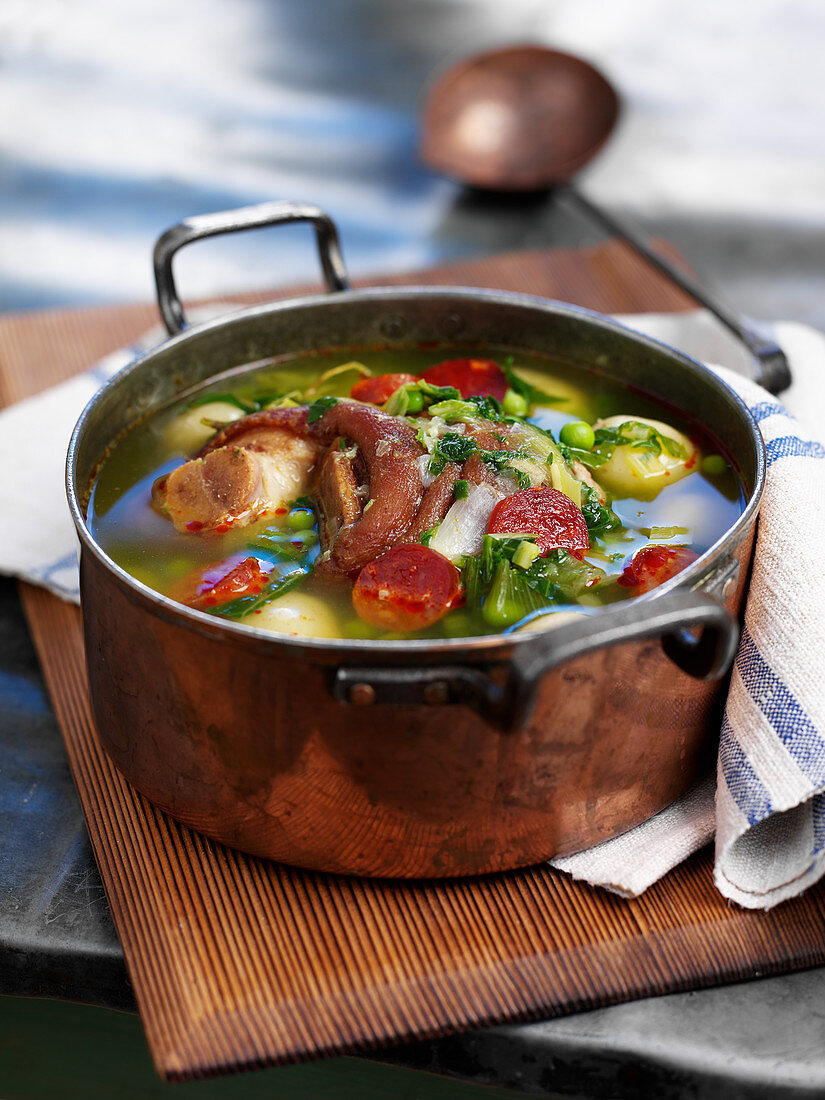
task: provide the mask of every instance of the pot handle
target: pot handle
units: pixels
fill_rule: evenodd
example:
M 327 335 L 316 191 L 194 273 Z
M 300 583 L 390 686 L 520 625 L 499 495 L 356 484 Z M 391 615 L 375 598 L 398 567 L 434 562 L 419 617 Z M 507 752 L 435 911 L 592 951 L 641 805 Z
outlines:
M 349 289 L 350 283 L 341 253 L 337 230 L 333 221 L 321 210 L 313 205 L 290 202 L 273 201 L 233 210 L 188 218 L 164 232 L 155 245 L 153 259 L 159 309 L 170 335 L 176 335 L 188 327 L 176 287 L 172 269 L 172 258 L 184 245 L 206 238 L 246 230 L 296 222 L 310 222 L 315 229 L 320 259 L 328 291 L 339 291 Z
M 566 662 L 608 646 L 660 636 L 665 653 L 685 674 L 708 681 L 719 679 L 728 671 L 736 649 L 739 632 L 736 619 L 722 604 L 700 591 L 681 590 L 653 600 L 634 600 L 543 633 L 537 633 L 515 648 L 508 666 L 468 666 L 445 664 L 435 667 L 374 668 L 343 666 L 336 670 L 332 693 L 340 702 L 358 706 L 382 705 L 465 704 L 478 711 L 490 722 L 506 730 L 520 728 L 530 716 L 538 687 L 546 672 Z

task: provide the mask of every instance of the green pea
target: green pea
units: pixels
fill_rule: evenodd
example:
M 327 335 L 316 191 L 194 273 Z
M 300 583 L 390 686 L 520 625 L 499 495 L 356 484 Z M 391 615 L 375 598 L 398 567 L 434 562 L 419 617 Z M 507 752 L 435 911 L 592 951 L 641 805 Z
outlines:
M 565 424 L 560 430 L 559 439 L 566 446 L 582 450 L 590 450 L 595 442 L 595 434 L 593 428 L 584 421 L 573 421 Z
M 299 531 L 306 530 L 313 527 L 316 521 L 315 514 L 311 509 L 303 508 L 295 508 L 288 513 L 287 520 L 287 525 L 294 530 Z
M 706 475 L 711 476 L 718 476 L 724 473 L 727 468 L 727 464 L 724 458 L 719 454 L 714 453 L 706 455 L 702 460 L 701 465 L 702 472 Z
M 410 413 L 414 413 L 422 411 L 424 404 L 424 398 L 422 392 L 417 389 L 409 389 L 407 392 L 407 405 L 406 412 Z
M 529 405 L 526 398 L 511 388 L 506 391 L 503 399 L 502 406 L 506 415 L 521 417 L 527 416 L 529 409 Z

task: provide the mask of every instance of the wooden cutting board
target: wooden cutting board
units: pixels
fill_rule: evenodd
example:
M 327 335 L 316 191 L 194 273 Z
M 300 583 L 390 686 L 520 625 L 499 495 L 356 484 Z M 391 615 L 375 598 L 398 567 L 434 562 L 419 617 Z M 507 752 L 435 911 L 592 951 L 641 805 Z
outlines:
M 767 914 L 733 909 L 714 891 L 708 850 L 680 867 L 636 900 L 626 901 L 544 867 L 472 880 L 402 883 L 334 877 L 276 865 L 229 850 L 172 821 L 128 786 L 100 749 L 88 702 L 79 612 L 42 590 L 22 585 L 23 600 L 66 747 L 156 1068 L 165 1078 L 182 1079 L 344 1052 L 367 1051 L 397 1041 L 434 1036 L 501 1021 L 552 1016 L 630 999 L 765 975 L 825 962 L 825 882 Z M 618 242 L 594 248 L 513 253 L 380 282 L 477 285 L 555 297 L 606 312 L 685 309 L 693 303 Z M 137 306 L 30 314 L 0 319 L 0 397 L 10 403 L 63 379 L 136 337 L 157 320 L 154 306 Z

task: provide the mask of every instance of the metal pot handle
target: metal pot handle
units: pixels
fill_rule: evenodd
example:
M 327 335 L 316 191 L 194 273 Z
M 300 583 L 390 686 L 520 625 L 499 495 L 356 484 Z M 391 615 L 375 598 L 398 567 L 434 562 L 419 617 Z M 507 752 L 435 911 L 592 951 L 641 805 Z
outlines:
M 228 233 L 295 222 L 311 222 L 316 232 L 319 255 L 328 291 L 339 291 L 349 289 L 350 284 L 342 256 L 336 226 L 328 215 L 314 205 L 273 201 L 238 209 L 189 218 L 164 232 L 155 245 L 153 259 L 159 309 L 170 335 L 176 335 L 188 327 L 176 287 L 172 269 L 172 260 L 177 251 L 191 242 Z
M 505 676 L 496 675 L 495 665 L 488 668 L 446 664 L 436 667 L 338 667 L 332 693 L 342 702 L 360 706 L 379 705 L 466 704 L 503 729 L 517 729 L 529 718 L 539 683 L 547 671 L 573 659 L 608 646 L 661 636 L 664 652 L 684 673 L 703 680 L 715 680 L 726 674 L 735 653 L 739 633 L 736 619 L 722 604 L 700 591 L 681 590 L 653 600 L 635 600 L 608 609 L 596 615 L 534 636 L 516 648 Z

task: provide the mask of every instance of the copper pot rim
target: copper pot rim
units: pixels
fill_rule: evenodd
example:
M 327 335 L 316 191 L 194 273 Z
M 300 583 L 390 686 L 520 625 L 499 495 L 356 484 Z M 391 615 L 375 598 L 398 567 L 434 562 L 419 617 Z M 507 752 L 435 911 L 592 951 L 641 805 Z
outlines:
M 737 520 L 689 567 L 653 591 L 633 599 L 634 603 L 653 601 L 675 591 L 696 589 L 725 555 L 725 550 L 744 536 L 758 513 L 765 482 L 766 458 L 763 439 L 754 418 L 740 396 L 704 364 L 685 353 L 598 312 L 558 300 L 517 293 L 469 287 L 436 286 L 364 287 L 287 299 L 239 309 L 195 325 L 157 345 L 117 372 L 88 402 L 74 427 L 67 455 L 65 476 L 67 500 L 83 551 L 90 553 L 131 598 L 147 607 L 154 614 L 204 636 L 270 649 L 272 653 L 296 659 L 384 657 L 395 664 L 407 657 L 442 657 L 450 663 L 469 654 L 485 661 L 505 660 L 515 649 L 527 646 L 536 637 L 532 632 L 485 635 L 466 638 L 390 640 L 294 637 L 223 619 L 178 603 L 139 581 L 111 559 L 93 537 L 87 525 L 81 498 L 75 483 L 75 455 L 85 432 L 100 402 L 127 377 L 173 346 L 182 347 L 234 322 L 280 314 L 294 308 L 322 307 L 333 302 L 373 302 L 378 306 L 410 299 L 451 297 L 476 302 L 480 300 L 532 308 L 584 322 L 631 339 L 643 347 L 661 351 L 698 374 L 707 383 L 735 405 L 748 426 L 756 446 L 754 486 Z M 584 631 L 593 615 L 588 613 L 583 623 L 567 623 L 553 632 L 563 641 Z M 673 404 L 651 387 L 651 395 Z

